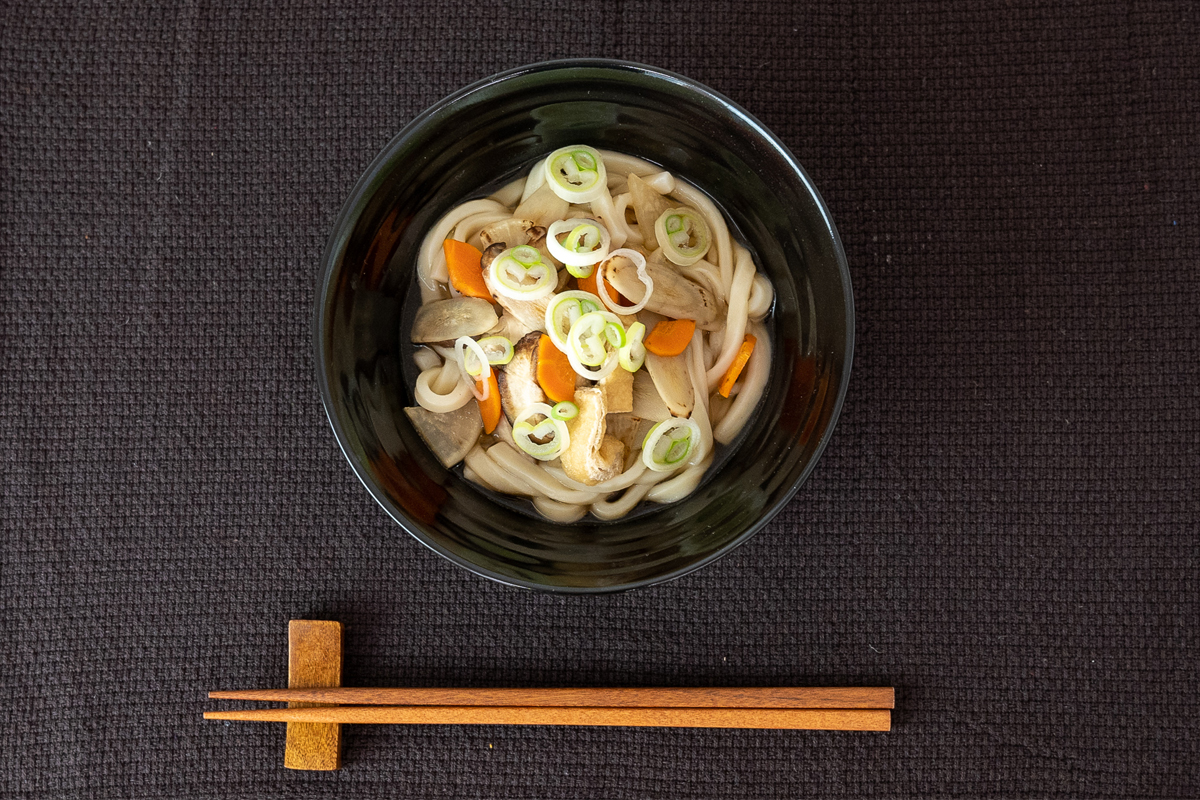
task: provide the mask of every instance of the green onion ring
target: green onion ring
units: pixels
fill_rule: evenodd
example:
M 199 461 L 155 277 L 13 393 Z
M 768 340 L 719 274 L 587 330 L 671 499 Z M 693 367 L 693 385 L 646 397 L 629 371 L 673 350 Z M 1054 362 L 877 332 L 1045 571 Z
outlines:
M 568 401 L 563 401 L 556 404 L 551 411 L 551 417 L 556 420 L 567 421 L 575 418 L 579 413 L 579 408 L 574 402 Z
M 651 470 L 658 472 L 669 472 L 679 468 L 687 461 L 701 437 L 699 425 L 692 420 L 673 417 L 657 424 L 648 432 L 643 442 L 642 453 L 643 463 Z
M 611 237 L 606 227 L 595 219 L 581 218 L 558 220 L 550 225 L 547 232 L 546 241 L 547 248 L 554 257 L 565 264 L 570 274 L 577 278 L 585 278 L 591 275 L 595 264 L 607 257 L 610 247 Z M 558 237 L 565 233 L 567 238 L 560 242 Z
M 564 349 L 572 366 L 579 375 L 590 380 L 601 380 L 619 366 L 619 349 L 609 349 L 610 341 L 608 337 L 609 325 L 621 327 L 619 319 L 613 313 L 602 311 L 585 313 L 573 324 L 566 338 L 567 345 Z
M 597 297 L 589 292 L 578 290 L 572 290 L 557 293 L 547 306 L 544 322 L 547 334 L 558 348 L 564 351 L 568 349 L 566 338 L 572 325 L 585 313 L 602 310 Z
M 514 345 L 506 336 L 491 336 L 478 340 L 478 344 L 487 356 L 489 364 L 495 366 L 504 366 L 511 362 L 514 355 Z
M 467 384 L 476 398 L 481 401 L 487 400 L 490 393 L 490 383 L 488 379 L 492 372 L 487 356 L 480 345 L 473 338 L 466 336 L 461 336 L 455 341 L 454 350 L 455 358 Z M 474 356 L 479 368 L 476 372 L 472 372 L 467 361 L 468 350 Z M 481 391 L 477 386 L 480 382 L 483 387 Z
M 489 274 L 496 292 L 513 299 L 530 300 L 540 299 L 552 293 L 558 284 L 558 274 L 554 266 L 543 262 L 540 251 L 533 247 L 525 245 L 505 250 L 491 263 Z M 525 283 L 526 279 L 533 279 L 533 283 Z
M 654 227 L 655 236 L 667 259 L 680 266 L 691 266 L 705 256 L 711 245 L 711 237 L 707 223 L 699 212 L 687 207 L 678 207 L 666 210 L 656 221 Z
M 608 309 L 617 314 L 630 315 L 642 310 L 651 297 L 654 290 L 654 283 L 647 270 L 647 263 L 645 257 L 636 250 L 626 248 L 613 251 L 609 256 L 597 269 L 596 278 L 597 292 L 601 300 Z M 618 256 L 627 258 L 635 264 L 638 277 L 646 287 L 645 294 L 640 302 L 632 306 L 620 306 L 611 298 L 605 285 L 603 271 L 609 260 Z
M 646 354 L 643 342 L 646 331 L 645 325 L 640 322 L 634 322 L 626 332 L 627 336 L 626 344 L 619 349 L 619 365 L 628 372 L 635 372 L 643 366 Z
M 599 152 L 593 148 L 583 145 L 572 145 L 555 151 L 546 158 L 545 171 L 547 182 L 557 196 L 570 203 L 589 203 L 607 191 L 607 174 L 603 160 Z
M 549 461 L 561 455 L 569 446 L 570 439 L 568 429 L 565 422 L 553 417 L 554 409 L 545 403 L 534 403 L 522 410 L 513 423 L 513 440 L 521 450 L 536 459 L 542 461 Z M 544 416 L 543 420 L 535 424 L 528 420 L 537 415 Z M 537 442 L 533 439 L 542 439 L 553 436 L 548 442 Z

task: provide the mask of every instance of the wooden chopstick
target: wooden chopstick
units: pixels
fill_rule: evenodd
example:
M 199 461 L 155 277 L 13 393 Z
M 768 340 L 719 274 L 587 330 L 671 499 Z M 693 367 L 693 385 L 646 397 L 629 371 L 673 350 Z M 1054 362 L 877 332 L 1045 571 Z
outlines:
M 890 687 L 753 687 L 749 688 L 721 687 L 544 688 L 540 689 L 506 688 L 480 689 L 442 688 L 342 688 L 241 690 L 209 692 L 211 699 L 287 702 L 308 702 L 353 705 L 413 706 L 601 707 L 616 708 L 765 708 L 788 709 L 890 709 L 894 707 L 894 690 Z
M 683 708 L 546 707 L 448 706 L 332 706 L 205 712 L 204 719 L 282 722 L 318 722 L 352 724 L 426 724 L 545 725 L 786 729 L 864 731 L 889 731 L 891 712 L 885 709 Z

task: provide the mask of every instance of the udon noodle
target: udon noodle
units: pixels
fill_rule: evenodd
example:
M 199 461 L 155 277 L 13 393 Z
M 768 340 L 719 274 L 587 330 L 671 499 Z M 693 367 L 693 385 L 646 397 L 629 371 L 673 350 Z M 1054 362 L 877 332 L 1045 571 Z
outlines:
M 699 189 L 646 161 L 624 154 L 575 145 L 551 153 L 524 176 L 486 198 L 467 201 L 449 211 L 428 231 L 418 252 L 417 271 L 421 305 L 407 333 L 417 347 L 413 357 L 419 373 L 412 391 L 418 406 L 406 410 L 417 431 L 447 468 L 462 462 L 465 478 L 488 490 L 530 499 L 540 515 L 560 523 L 576 522 L 589 513 L 602 521 L 621 518 L 642 502 L 674 503 L 695 490 L 714 461 L 714 450 L 733 441 L 755 411 L 769 377 L 772 347 L 765 321 L 773 306 L 774 290 L 745 247 L 734 240 L 718 207 Z

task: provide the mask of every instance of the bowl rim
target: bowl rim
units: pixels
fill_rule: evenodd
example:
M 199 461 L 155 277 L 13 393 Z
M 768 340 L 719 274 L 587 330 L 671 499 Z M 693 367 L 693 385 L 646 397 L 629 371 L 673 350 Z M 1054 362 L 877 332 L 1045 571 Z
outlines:
M 507 586 L 559 594 L 582 595 L 615 593 L 662 584 L 677 579 L 709 565 L 733 552 L 766 526 L 789 504 L 812 473 L 834 435 L 848 390 L 853 364 L 855 337 L 855 312 L 851 275 L 842 242 L 826 202 L 788 147 L 752 114 L 722 94 L 697 81 L 666 69 L 627 60 L 598 58 L 570 58 L 537 62 L 500 71 L 467 85 L 433 103 L 404 126 L 373 159 L 353 187 L 335 219 L 322 256 L 313 319 L 316 376 L 323 408 L 340 450 L 356 476 L 379 505 L 411 537 L 444 558 L 474 574 Z M 833 245 L 842 284 L 846 319 L 844 368 L 828 424 L 816 446 L 812 457 L 788 489 L 749 526 L 718 550 L 697 561 L 655 577 L 596 587 L 555 586 L 505 575 L 471 562 L 422 535 L 400 510 L 390 506 L 383 491 L 348 451 L 348 436 L 333 412 L 333 400 L 324 345 L 326 314 L 337 257 L 353 232 L 353 223 L 384 177 L 383 167 L 429 119 L 455 103 L 482 90 L 528 74 L 583 68 L 632 72 L 680 86 L 724 107 L 730 114 L 753 131 L 785 161 L 815 201 Z

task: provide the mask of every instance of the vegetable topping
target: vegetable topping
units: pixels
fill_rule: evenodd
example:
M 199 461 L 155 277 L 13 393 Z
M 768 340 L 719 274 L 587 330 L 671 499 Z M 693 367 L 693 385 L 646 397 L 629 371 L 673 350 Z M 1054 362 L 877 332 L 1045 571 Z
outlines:
M 668 260 L 680 266 L 690 266 L 700 260 L 709 250 L 711 241 L 708 225 L 700 214 L 692 209 L 680 206 L 664 212 L 655 223 L 654 230 L 656 239 Z
M 649 352 L 662 356 L 675 356 L 684 352 L 691 340 L 696 328 L 695 321 L 688 319 L 673 319 L 659 322 L 645 339 L 645 347 Z
M 607 175 L 604 163 L 598 151 L 588 146 L 575 145 L 560 149 L 550 154 L 545 161 L 546 178 L 549 186 L 558 197 L 570 203 L 587 203 L 593 201 L 607 190 Z
M 557 270 L 552 266 L 543 262 L 541 254 L 536 248 L 527 245 L 523 245 L 505 250 L 491 263 L 490 276 L 497 291 L 513 299 L 532 300 L 548 296 L 554 291 L 558 281 Z
M 513 438 L 518 447 L 527 454 L 541 461 L 549 461 L 559 456 L 569 445 L 569 433 L 565 422 L 552 416 L 553 410 L 548 404 L 537 403 L 529 406 L 520 413 L 513 425 Z M 544 418 L 535 424 L 529 420 L 540 415 Z
M 483 279 L 481 263 L 482 252 L 468 243 L 450 239 L 443 241 L 443 249 L 446 257 L 449 279 L 454 288 L 462 295 L 491 301 L 492 297 Z
M 608 231 L 601 223 L 591 219 L 568 219 L 556 221 L 549 226 L 546 245 L 552 256 L 565 264 L 569 273 L 577 278 L 585 278 L 592 274 L 595 264 L 608 256 L 611 238 Z
M 664 472 L 676 469 L 685 463 L 701 437 L 699 426 L 690 419 L 671 418 L 656 424 L 648 433 L 643 443 L 642 458 L 646 466 L 653 471 Z
M 757 338 L 750 334 L 746 334 L 736 356 L 720 382 L 718 391 L 722 397 L 728 398 L 733 387 L 753 352 Z

